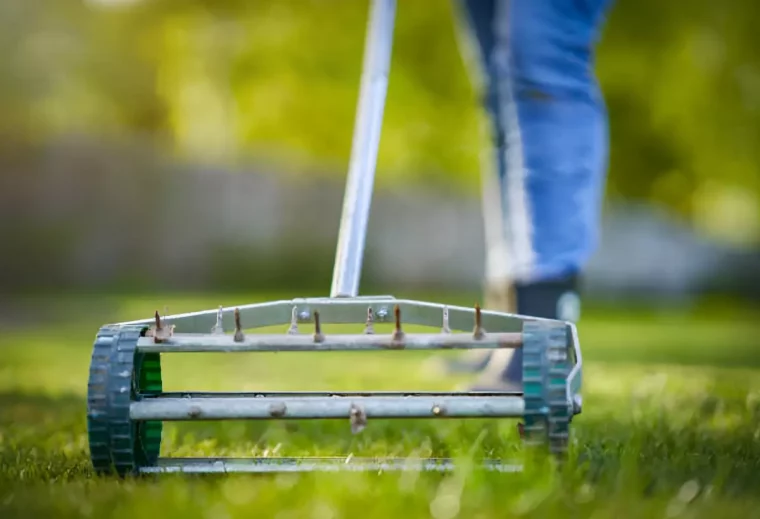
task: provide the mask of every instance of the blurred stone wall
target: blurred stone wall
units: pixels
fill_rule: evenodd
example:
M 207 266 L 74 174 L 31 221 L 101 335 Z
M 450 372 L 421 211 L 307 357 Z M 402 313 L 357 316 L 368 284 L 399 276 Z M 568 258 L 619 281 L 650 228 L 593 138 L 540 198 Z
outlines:
M 302 289 L 307 296 L 328 293 L 344 185 L 323 180 L 321 175 L 295 177 L 264 166 L 226 169 L 179 164 L 160 156 L 144 145 L 119 146 L 71 139 L 39 148 L 8 147 L 0 153 L 0 285 L 4 294 L 28 290 L 80 289 L 240 289 L 251 290 Z M 616 206 L 607 210 L 601 248 L 589 268 L 586 286 L 599 297 L 683 298 L 708 289 L 758 295 L 759 268 L 756 253 L 730 250 L 700 240 L 686 228 L 650 208 Z M 390 192 L 376 192 L 370 219 L 363 286 L 389 292 L 410 288 L 479 291 L 484 261 L 483 238 L 479 201 L 412 188 Z

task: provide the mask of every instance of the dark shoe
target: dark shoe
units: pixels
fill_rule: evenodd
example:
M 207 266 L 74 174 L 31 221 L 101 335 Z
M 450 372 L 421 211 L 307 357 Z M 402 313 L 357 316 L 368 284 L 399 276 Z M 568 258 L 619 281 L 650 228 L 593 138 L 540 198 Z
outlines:
M 528 284 L 516 284 L 517 314 L 527 316 L 576 322 L 580 315 L 579 282 L 578 275 L 562 279 Z M 522 349 L 516 348 L 508 360 L 492 355 L 492 361 L 475 387 L 507 387 L 522 386 Z

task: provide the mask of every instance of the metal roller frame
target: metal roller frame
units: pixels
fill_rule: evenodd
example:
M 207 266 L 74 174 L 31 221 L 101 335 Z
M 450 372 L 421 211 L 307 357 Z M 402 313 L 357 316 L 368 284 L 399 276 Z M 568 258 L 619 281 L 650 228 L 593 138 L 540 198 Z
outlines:
M 359 432 L 375 419 L 420 419 L 515 418 L 523 420 L 527 444 L 545 446 L 560 457 L 566 452 L 570 421 L 581 409 L 580 393 L 582 360 L 575 327 L 570 323 L 467 308 L 382 297 L 300 299 L 162 317 L 157 313 L 153 318 L 105 326 L 98 334 L 93 352 L 88 414 L 93 467 L 100 473 L 134 474 L 243 472 L 449 470 L 455 467 L 453 459 L 434 460 L 355 458 L 295 458 L 203 459 L 159 458 L 161 425 L 165 421 L 346 419 L 353 433 Z M 218 353 L 284 351 L 381 351 L 473 349 L 524 348 L 524 386 L 522 392 L 357 391 L 351 392 L 163 392 L 161 388 L 160 357 L 170 353 L 214 352 Z M 362 334 L 328 334 L 329 324 L 363 323 Z M 483 470 L 514 471 L 517 464 L 500 460 L 483 460 Z M 440 328 L 440 333 L 424 334 L 405 333 L 404 324 L 425 325 Z M 251 333 L 251 329 L 282 325 L 283 334 Z M 380 334 L 374 331 L 377 322 L 392 322 L 392 332 Z M 311 323 L 314 333 L 301 333 L 299 325 Z M 255 323 L 254 327 L 242 327 L 243 315 Z
M 97 473 L 119 474 L 332 471 L 453 470 L 454 462 L 449 459 L 305 458 L 195 459 L 159 458 L 163 421 L 230 420 L 346 419 L 356 434 L 375 419 L 420 418 L 522 418 L 526 444 L 545 446 L 560 457 L 566 452 L 570 420 L 581 411 L 581 350 L 574 324 L 500 312 L 380 296 L 358 296 L 358 291 L 388 77 L 395 12 L 395 0 L 373 0 L 369 19 L 362 81 L 330 297 L 284 300 L 160 317 L 158 312 L 151 318 L 108 325 L 98 331 L 93 349 L 88 386 L 87 421 L 92 465 Z M 179 352 L 204 352 L 442 350 L 523 348 L 523 387 L 521 392 L 329 392 L 231 393 L 166 393 L 162 391 L 161 356 Z M 365 324 L 362 334 L 331 334 L 329 324 Z M 514 471 L 520 467 L 500 460 L 484 460 L 482 466 L 485 470 Z M 402 318 L 404 324 L 438 327 L 441 333 L 418 334 L 404 332 Z M 287 324 L 283 334 L 248 334 L 248 330 Z M 374 333 L 377 323 L 394 323 L 392 333 Z M 314 334 L 301 334 L 298 325 L 313 324 Z

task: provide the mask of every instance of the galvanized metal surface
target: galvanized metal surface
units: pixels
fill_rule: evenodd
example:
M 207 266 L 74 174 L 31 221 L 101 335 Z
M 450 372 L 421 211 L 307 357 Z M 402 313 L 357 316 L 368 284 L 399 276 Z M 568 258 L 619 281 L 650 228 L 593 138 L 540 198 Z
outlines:
M 235 329 L 234 314 L 237 307 L 242 326 L 248 329 L 278 325 L 290 325 L 291 332 L 294 324 L 313 323 L 314 312 L 319 312 L 321 324 L 356 324 L 366 321 L 367 311 L 371 310 L 376 323 L 390 322 L 394 319 L 392 313 L 395 305 L 399 306 L 405 324 L 431 326 L 460 331 L 472 331 L 475 323 L 475 308 L 401 299 L 396 299 L 392 296 L 361 296 L 348 299 L 319 297 L 276 301 L 178 314 L 164 317 L 163 321 L 174 328 L 177 333 L 206 333 L 212 330 L 217 334 Z M 547 321 L 545 319 L 482 309 L 482 324 L 486 332 L 521 332 L 523 323 L 527 321 Z M 580 393 L 582 378 L 583 362 L 577 328 L 574 323 L 565 323 L 569 327 L 575 362 L 568 378 L 568 401 L 575 401 L 578 408 L 581 403 Z M 116 324 L 125 325 L 139 324 L 149 326 L 155 322 L 153 317 Z
M 419 459 L 411 458 L 363 458 L 347 456 L 349 457 L 281 458 L 159 458 L 157 465 L 139 468 L 142 474 L 178 473 L 203 474 L 252 473 L 319 472 L 374 472 L 419 471 L 451 472 L 457 467 L 455 460 L 444 458 Z M 488 471 L 513 473 L 522 471 L 522 465 L 506 463 L 498 460 L 486 460 L 477 462 L 476 467 Z
M 233 397 L 153 398 L 132 402 L 130 408 L 130 419 L 141 421 L 151 420 L 172 421 L 262 419 L 301 419 L 350 418 L 353 408 L 359 408 L 367 418 L 468 418 L 491 417 L 521 417 L 524 410 L 523 398 L 515 396 L 438 396 L 434 397 L 420 396 L 352 396 L 348 397 L 334 396 L 309 396 L 305 397 Z
M 476 339 L 470 334 L 407 334 L 400 340 L 395 340 L 391 334 L 377 335 L 341 334 L 325 337 L 317 343 L 310 335 L 262 334 L 249 334 L 237 343 L 233 335 L 222 335 L 210 334 L 178 334 L 157 344 L 152 337 L 144 337 L 139 340 L 137 346 L 138 350 L 148 352 L 247 352 L 302 351 L 357 351 L 407 349 L 412 350 L 457 349 L 483 349 L 518 348 L 522 343 L 522 335 L 518 333 L 499 333 L 489 334 L 480 339 Z
M 340 224 L 331 291 L 331 297 L 355 297 L 358 293 L 374 180 L 390 66 L 396 5 L 395 0 L 374 0 L 372 3 L 365 46 L 365 55 L 349 169 Z
M 162 321 L 169 325 L 174 325 L 174 333 L 207 333 L 220 324 L 223 330 L 230 332 L 235 329 L 234 312 L 238 309 L 243 329 L 282 325 L 285 334 L 295 312 L 297 324 L 314 323 L 314 312 L 319 312 L 321 325 L 338 324 L 356 324 L 365 322 L 368 310 L 372 310 L 375 323 L 392 323 L 394 307 L 398 304 L 404 324 L 430 326 L 440 329 L 444 328 L 444 312 L 448 313 L 448 326 L 453 331 L 473 331 L 475 323 L 475 308 L 393 298 L 389 296 L 342 298 L 318 298 L 294 299 L 227 307 L 165 316 Z M 547 321 L 543 319 L 483 309 L 482 313 L 482 325 L 486 332 L 520 332 L 524 321 Z M 150 326 L 156 320 L 152 317 L 120 323 L 124 325 L 142 324 Z M 329 328 L 323 328 L 326 334 L 330 333 Z M 221 323 L 216 322 L 221 314 Z
M 476 310 L 473 308 L 402 299 L 398 300 L 390 296 L 361 296 L 353 298 L 303 298 L 229 307 L 167 316 L 162 319 L 167 326 L 173 326 L 179 337 L 184 333 L 205 333 L 212 331 L 217 336 L 235 329 L 235 309 L 242 326 L 248 329 L 277 325 L 290 325 L 284 332 L 291 338 L 297 337 L 298 323 L 313 323 L 315 311 L 319 313 L 321 324 L 355 324 L 364 322 L 370 310 L 375 323 L 389 323 L 393 321 L 393 308 L 398 305 L 405 324 L 431 326 L 449 330 L 470 331 L 474 330 Z M 481 314 L 482 325 L 486 333 L 486 339 L 495 332 L 521 332 L 523 323 L 530 321 L 549 321 L 545 319 L 482 309 Z M 574 365 L 568 377 L 567 396 L 569 402 L 573 402 L 578 413 L 581 407 L 582 357 L 576 326 L 572 323 L 565 323 L 569 329 L 574 361 Z M 155 322 L 154 317 L 117 324 L 124 325 L 136 324 L 149 326 Z M 150 340 L 141 339 L 140 344 L 146 347 Z M 329 336 L 329 327 L 322 326 L 323 332 Z M 247 334 L 246 339 L 256 336 Z
M 522 391 L 385 391 L 283 391 L 267 392 L 253 391 L 231 392 L 206 392 L 183 391 L 179 392 L 164 392 L 157 394 L 140 395 L 140 399 L 144 401 L 149 399 L 182 398 L 235 398 L 240 397 L 253 398 L 274 397 L 281 398 L 304 397 L 365 397 L 369 396 L 390 397 L 414 397 L 418 396 L 429 397 L 488 396 L 493 397 L 522 396 Z

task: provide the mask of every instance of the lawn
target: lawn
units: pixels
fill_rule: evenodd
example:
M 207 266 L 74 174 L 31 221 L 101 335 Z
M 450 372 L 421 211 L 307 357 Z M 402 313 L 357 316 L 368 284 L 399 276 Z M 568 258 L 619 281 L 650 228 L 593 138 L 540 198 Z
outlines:
M 126 481 L 95 477 L 89 468 L 85 421 L 87 376 L 92 338 L 100 323 L 144 317 L 167 305 L 172 313 L 262 299 L 239 296 L 176 298 L 96 296 L 27 299 L 4 316 L 0 341 L 0 517 L 146 517 L 222 519 L 240 517 L 306 518 L 379 517 L 432 517 L 436 519 L 503 517 L 760 517 L 760 311 L 633 312 L 589 310 L 579 327 L 586 366 L 584 373 L 584 413 L 574 420 L 571 460 L 563 473 L 536 467 L 519 474 L 483 473 L 465 463 L 453 474 L 325 474 L 207 477 L 169 476 Z M 462 460 L 487 456 L 520 457 L 522 451 L 513 421 L 371 421 L 362 434 L 352 435 L 347 421 L 326 421 L 166 424 L 162 456 L 226 455 L 245 456 L 331 455 L 462 456 Z M 190 354 L 165 357 L 165 390 L 454 389 L 466 382 L 466 378 L 445 376 L 436 370 L 430 354 L 417 352 L 301 354 Z M 469 304 L 465 297 L 441 298 L 454 304 Z

